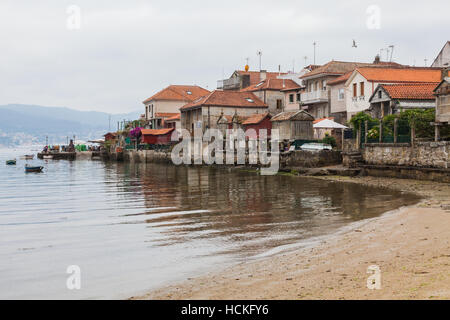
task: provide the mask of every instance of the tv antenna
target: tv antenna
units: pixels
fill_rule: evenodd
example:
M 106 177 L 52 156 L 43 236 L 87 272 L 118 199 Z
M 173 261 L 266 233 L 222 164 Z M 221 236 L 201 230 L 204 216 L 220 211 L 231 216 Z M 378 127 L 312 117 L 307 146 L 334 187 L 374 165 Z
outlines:
M 260 50 L 257 51 L 257 56 L 259 56 L 259 71 L 261 71 L 262 67 L 261 63 L 262 51 Z
M 315 41 L 313 42 L 314 50 L 314 59 L 313 62 L 315 66 L 316 63 L 316 48 L 317 42 Z
M 394 45 L 390 45 L 389 48 L 391 49 L 390 54 L 390 60 L 388 61 L 392 62 L 394 47 Z

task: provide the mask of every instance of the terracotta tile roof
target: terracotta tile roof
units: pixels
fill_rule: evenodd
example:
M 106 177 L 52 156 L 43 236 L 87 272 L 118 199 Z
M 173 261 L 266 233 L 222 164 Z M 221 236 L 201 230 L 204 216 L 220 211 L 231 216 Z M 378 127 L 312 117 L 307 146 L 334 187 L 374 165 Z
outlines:
M 180 120 L 181 116 L 181 115 L 182 114 L 178 113 L 174 115 L 165 119 L 166 122 L 171 121 L 173 121 Z
M 152 96 L 144 101 L 143 102 L 144 104 L 152 100 L 170 100 L 191 102 L 211 92 L 207 90 L 198 86 L 182 85 L 170 85 Z
M 404 66 L 394 62 L 380 62 L 376 64 L 372 63 L 351 62 L 335 61 L 331 61 L 326 64 L 320 67 L 315 69 L 299 78 L 304 79 L 314 76 L 329 74 L 332 75 L 343 75 L 349 72 L 354 70 L 359 67 L 369 66 L 380 67 L 386 66 L 393 67 L 404 67 Z
M 164 135 L 169 133 L 173 131 L 175 129 L 173 128 L 165 128 L 163 129 L 141 129 L 142 136 L 143 135 Z
M 353 70 L 333 80 L 328 82 L 327 84 L 330 85 L 335 85 L 337 84 L 346 82 L 349 79 L 353 72 Z
M 402 83 L 404 84 L 387 84 L 381 85 L 392 99 L 420 100 L 435 100 L 435 96 L 433 95 L 433 91 L 436 86 L 436 83 L 406 83 L 408 84 Z
M 324 120 L 328 120 L 326 119 L 334 121 L 335 118 L 333 117 L 326 117 L 328 118 L 324 118 L 318 119 L 313 121 L 313 124 L 315 124 Z
M 233 91 L 227 91 L 215 90 L 209 94 L 192 102 L 187 104 L 179 109 L 184 110 L 197 107 L 204 106 L 212 106 L 235 107 L 263 107 L 267 108 L 268 106 L 255 95 L 251 92 Z
M 437 83 L 441 81 L 441 70 L 434 68 L 384 68 L 362 67 L 356 70 L 369 81 L 380 82 L 391 82 L 395 83 L 410 82 L 433 83 Z
M 261 80 L 260 73 L 259 71 L 249 71 L 237 70 L 236 72 L 240 75 L 250 75 L 250 85 L 258 84 Z M 275 79 L 280 75 L 285 75 L 288 73 L 270 72 L 266 72 L 266 79 Z
M 285 121 L 293 119 L 296 120 L 306 120 L 313 121 L 314 117 L 310 114 L 307 112 L 303 110 L 299 110 L 295 111 L 286 111 L 278 114 L 272 117 L 271 121 L 275 122 L 276 121 Z
M 177 115 L 180 113 L 171 113 L 157 112 L 156 114 L 155 112 L 155 117 L 166 118 L 172 117 Z
M 251 86 L 244 89 L 242 91 L 251 92 L 267 90 L 273 90 L 277 91 L 286 90 L 292 90 L 301 89 L 301 87 L 297 83 L 290 79 L 267 79 L 263 81 Z
M 248 117 L 247 118 L 242 124 L 246 125 L 257 124 L 259 123 L 267 117 L 269 116 L 270 118 L 270 115 L 267 111 L 266 113 L 260 114 L 255 114 Z

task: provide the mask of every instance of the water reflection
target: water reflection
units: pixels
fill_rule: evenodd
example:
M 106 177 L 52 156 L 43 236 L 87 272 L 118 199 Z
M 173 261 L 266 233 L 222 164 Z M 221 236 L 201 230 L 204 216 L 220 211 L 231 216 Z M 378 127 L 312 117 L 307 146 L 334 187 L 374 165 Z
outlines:
M 177 167 L 169 165 L 117 163 L 106 163 L 95 161 L 44 161 L 33 160 L 32 164 L 45 166 L 43 174 L 25 174 L 21 160 L 15 167 L 0 166 L 0 220 L 0 298 L 120 298 L 130 296 L 170 281 L 180 280 L 233 263 L 284 245 L 302 242 L 316 236 L 328 234 L 350 222 L 376 216 L 386 211 L 418 201 L 417 197 L 380 189 L 287 176 L 259 176 L 251 172 L 209 167 Z M 82 290 L 70 291 L 65 287 L 67 265 L 79 265 L 83 273 Z M 0 152 L 0 163 L 21 154 Z

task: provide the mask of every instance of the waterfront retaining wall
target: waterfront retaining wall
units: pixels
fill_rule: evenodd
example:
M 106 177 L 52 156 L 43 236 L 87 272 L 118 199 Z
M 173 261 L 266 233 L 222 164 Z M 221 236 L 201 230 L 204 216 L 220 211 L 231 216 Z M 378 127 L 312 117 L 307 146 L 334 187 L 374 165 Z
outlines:
M 282 167 L 293 167 L 314 168 L 335 165 L 342 163 L 342 157 L 341 152 L 337 151 L 327 150 L 316 151 L 302 150 L 297 150 L 286 154 L 282 154 L 280 160 Z
M 398 144 L 377 144 L 366 144 L 362 152 L 363 159 L 366 164 L 373 165 L 399 166 L 412 167 L 434 168 L 443 169 L 450 169 L 450 141 L 444 141 L 442 142 L 416 142 L 413 147 L 409 144 L 396 143 Z

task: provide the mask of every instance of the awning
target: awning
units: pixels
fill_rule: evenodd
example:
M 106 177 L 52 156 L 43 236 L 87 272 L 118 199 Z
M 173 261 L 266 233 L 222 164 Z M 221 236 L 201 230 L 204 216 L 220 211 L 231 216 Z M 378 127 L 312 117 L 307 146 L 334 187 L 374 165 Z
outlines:
M 313 128 L 318 129 L 322 128 L 329 129 L 347 129 L 349 128 L 345 126 L 333 121 L 329 119 L 325 119 L 313 125 Z

